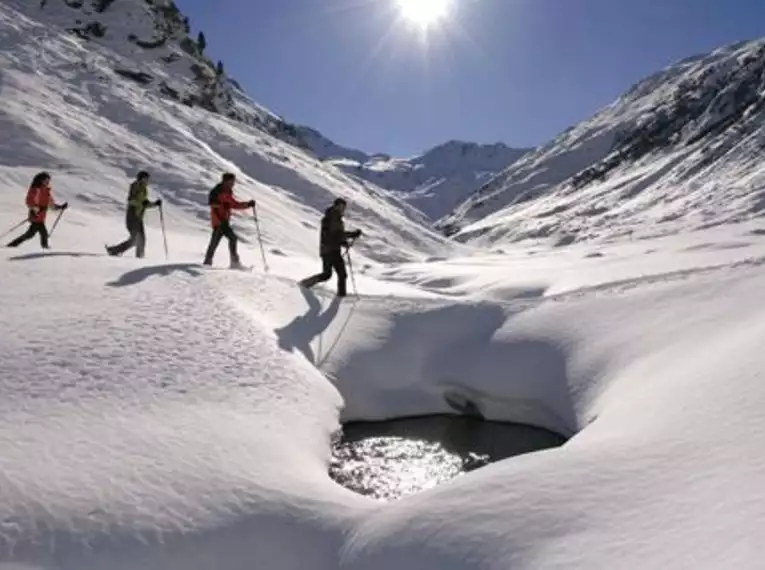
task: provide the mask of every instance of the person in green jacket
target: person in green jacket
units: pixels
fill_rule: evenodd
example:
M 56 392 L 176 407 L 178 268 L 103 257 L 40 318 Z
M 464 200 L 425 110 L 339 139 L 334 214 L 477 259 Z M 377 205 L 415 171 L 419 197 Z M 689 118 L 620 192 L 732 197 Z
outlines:
M 120 244 L 112 246 L 106 246 L 107 253 L 112 256 L 117 256 L 121 255 L 132 247 L 136 247 L 136 257 L 144 258 L 146 239 L 143 218 L 147 208 L 154 207 L 161 207 L 162 203 L 161 198 L 153 202 L 148 200 L 148 183 L 151 176 L 145 171 L 140 171 L 130 187 L 126 212 L 126 226 L 129 233 L 129 238 Z

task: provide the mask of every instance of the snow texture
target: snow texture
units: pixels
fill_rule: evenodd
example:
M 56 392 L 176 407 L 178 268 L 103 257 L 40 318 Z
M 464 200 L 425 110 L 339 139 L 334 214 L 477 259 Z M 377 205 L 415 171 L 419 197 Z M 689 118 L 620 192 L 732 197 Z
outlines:
M 760 347 L 765 329 L 765 231 L 753 220 L 654 238 L 548 247 L 542 244 L 504 246 L 503 252 L 450 244 L 423 225 L 409 207 L 380 187 L 357 181 L 254 124 L 173 101 L 111 71 L 125 56 L 110 41 L 84 40 L 65 31 L 65 9 L 50 0 L 44 9 L 20 1 L 0 3 L 3 141 L 0 145 L 0 230 L 23 220 L 25 188 L 37 170 L 51 170 L 56 199 L 70 202 L 46 252 L 33 241 L 0 255 L 0 569 L 34 570 L 306 570 L 429 570 L 575 568 L 755 568 L 761 566 L 760 539 L 765 518 L 765 385 Z M 376 419 L 452 411 L 446 400 L 471 400 L 488 418 L 537 424 L 572 438 L 563 447 L 499 462 L 417 495 L 386 505 L 338 487 L 327 475 L 330 435 L 346 419 Z M 223 169 L 238 172 L 240 197 L 256 197 L 270 271 L 264 273 L 252 219 L 237 217 L 244 261 L 256 264 L 253 272 L 216 271 L 199 265 L 209 235 L 205 195 Z M 332 283 L 307 293 L 294 280 L 317 270 L 317 223 L 322 210 L 336 194 L 349 198 L 348 224 L 369 233 L 352 253 L 360 298 L 334 299 Z M 130 178 L 147 164 L 152 166 L 151 194 L 165 197 L 170 259 L 165 261 L 156 211 L 147 212 L 148 258 L 104 256 L 102 244 L 123 239 L 123 205 Z M 147 57 L 140 65 L 158 75 L 165 66 Z M 145 6 L 142 1 L 120 0 L 123 10 Z M 216 269 L 228 260 L 221 250 Z

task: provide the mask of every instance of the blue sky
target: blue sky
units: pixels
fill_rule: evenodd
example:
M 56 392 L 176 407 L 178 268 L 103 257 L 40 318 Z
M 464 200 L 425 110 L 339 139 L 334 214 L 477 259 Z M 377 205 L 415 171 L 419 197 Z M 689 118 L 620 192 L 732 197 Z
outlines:
M 373 152 L 406 156 L 452 139 L 489 143 L 501 141 L 514 146 L 535 146 L 608 104 L 638 80 L 679 59 L 729 43 L 765 35 L 765 3 L 761 0 L 455 0 L 458 6 L 449 22 L 430 32 L 427 43 L 416 29 L 399 21 L 395 0 L 176 0 L 180 8 L 207 37 L 209 56 L 223 60 L 230 75 L 238 79 L 253 98 L 290 121 L 315 127 L 337 143 Z

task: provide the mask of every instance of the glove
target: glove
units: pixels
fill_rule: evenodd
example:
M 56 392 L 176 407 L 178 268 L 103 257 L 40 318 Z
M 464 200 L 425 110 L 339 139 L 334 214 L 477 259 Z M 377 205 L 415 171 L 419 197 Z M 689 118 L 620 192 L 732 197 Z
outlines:
M 151 203 L 149 200 L 144 200 L 142 204 L 144 208 L 150 207 Z
M 360 238 L 362 235 L 362 231 L 360 230 L 355 230 L 352 234 L 353 238 L 356 239 Z
M 62 204 L 57 206 L 57 209 L 62 211 L 67 209 L 68 207 L 68 203 L 66 202 Z
M 256 204 L 255 200 L 250 200 L 248 203 L 248 205 L 249 207 L 253 208 L 257 205 Z
M 163 203 L 162 200 L 163 199 L 157 199 L 154 203 L 155 206 L 157 207 L 161 207 Z

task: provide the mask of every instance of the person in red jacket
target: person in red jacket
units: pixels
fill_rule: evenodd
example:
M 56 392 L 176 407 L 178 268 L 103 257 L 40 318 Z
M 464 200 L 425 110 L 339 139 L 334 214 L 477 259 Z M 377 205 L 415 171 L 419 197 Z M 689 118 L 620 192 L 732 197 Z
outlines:
M 30 225 L 26 232 L 9 243 L 6 247 L 16 247 L 39 234 L 42 248 L 48 250 L 48 233 L 45 223 L 48 209 L 65 210 L 68 206 L 68 202 L 60 205 L 53 200 L 51 184 L 51 176 L 46 172 L 40 172 L 34 177 L 27 194 L 26 205 L 29 210 L 28 219 Z
M 243 202 L 236 200 L 233 195 L 233 189 L 236 179 L 234 173 L 224 173 L 220 183 L 213 188 L 209 194 L 208 201 L 210 208 L 211 224 L 213 229 L 210 241 L 204 260 L 204 265 L 212 265 L 214 254 L 223 236 L 228 239 L 230 258 L 230 265 L 232 269 L 237 269 L 242 267 L 237 250 L 238 239 L 230 224 L 231 211 L 252 208 L 256 205 L 254 200 Z

